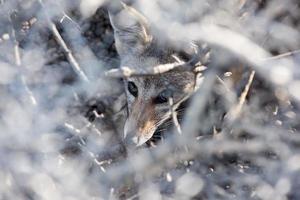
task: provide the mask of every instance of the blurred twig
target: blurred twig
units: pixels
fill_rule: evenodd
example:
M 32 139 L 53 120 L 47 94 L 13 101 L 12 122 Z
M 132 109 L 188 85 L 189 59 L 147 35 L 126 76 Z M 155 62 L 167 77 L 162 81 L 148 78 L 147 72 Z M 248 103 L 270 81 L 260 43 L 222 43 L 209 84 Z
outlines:
M 60 23 L 63 23 L 65 19 L 70 20 L 68 21 L 72 22 L 73 25 L 79 30 L 80 30 L 80 26 L 68 15 L 63 11 L 63 16 L 60 20 Z
M 21 58 L 19 46 L 19 43 L 16 37 L 16 32 L 13 23 L 13 21 L 10 17 L 11 27 L 11 35 L 14 46 L 14 51 L 15 65 L 20 68 L 21 68 L 22 62 L 21 63 Z M 27 84 L 26 80 L 23 74 L 21 74 L 20 77 L 22 83 L 26 92 L 27 93 L 32 104 L 32 105 L 36 106 L 37 104 L 36 98 L 34 96 L 32 92 L 29 88 Z
M 41 5 L 45 14 L 49 28 L 52 32 L 55 38 L 55 39 L 62 48 L 67 57 L 67 58 L 75 72 L 76 72 L 83 81 L 88 82 L 89 82 L 89 80 L 87 76 L 86 76 L 84 72 L 81 68 L 79 64 L 76 60 L 71 50 L 70 50 L 65 42 L 57 29 L 56 25 L 52 22 L 48 14 L 46 9 L 44 7 L 42 0 L 38 0 Z
M 228 113 L 225 117 L 225 119 L 229 119 L 231 121 L 237 118 L 240 114 L 243 106 L 245 102 L 247 96 L 249 92 L 251 84 L 252 84 L 254 78 L 255 72 L 256 71 L 252 70 L 249 76 L 248 81 L 240 97 L 238 102 Z
M 225 84 L 224 80 L 222 80 L 220 76 L 217 75 L 216 77 L 217 77 L 218 82 L 220 82 L 226 91 L 227 92 L 231 92 L 231 91 L 228 87 L 226 83 Z
M 81 77 L 81 79 L 87 82 L 89 82 L 89 80 L 81 68 L 73 55 L 71 51 L 67 46 L 60 34 L 57 28 L 53 22 L 49 21 L 49 26 L 56 40 L 63 49 L 65 53 L 67 56 L 68 60 L 76 73 Z
M 296 51 L 292 51 L 285 53 L 274 56 L 268 57 L 262 60 L 265 61 L 279 59 L 290 56 L 297 54 L 300 54 L 300 50 L 294 50 Z

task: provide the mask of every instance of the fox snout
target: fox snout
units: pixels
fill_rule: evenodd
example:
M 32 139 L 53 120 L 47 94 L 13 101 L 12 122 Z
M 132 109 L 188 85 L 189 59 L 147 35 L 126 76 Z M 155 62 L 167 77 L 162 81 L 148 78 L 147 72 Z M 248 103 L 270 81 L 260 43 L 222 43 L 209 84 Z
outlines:
M 146 128 L 138 127 L 138 125 L 132 123 L 132 121 L 128 120 L 127 120 L 124 131 L 125 143 L 128 145 L 134 145 L 139 146 L 143 144 L 149 140 L 152 136 L 155 130 L 155 128 L 153 131 L 154 123 L 150 121 L 147 121 L 145 127 L 148 127 Z
M 131 110 L 131 111 L 126 121 L 124 129 L 124 133 L 125 143 L 129 145 L 134 145 L 139 146 L 143 144 L 150 139 L 153 135 L 159 124 L 163 123 L 164 119 L 160 118 L 158 111 L 155 110 L 155 106 L 152 102 L 145 103 L 141 100 L 136 100 L 133 104 Z

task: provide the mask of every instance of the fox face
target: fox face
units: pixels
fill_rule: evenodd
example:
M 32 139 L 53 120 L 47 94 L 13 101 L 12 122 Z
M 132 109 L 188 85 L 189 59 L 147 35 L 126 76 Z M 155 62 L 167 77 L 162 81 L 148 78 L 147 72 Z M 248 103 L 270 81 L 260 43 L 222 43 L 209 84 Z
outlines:
M 192 81 L 188 80 L 194 78 L 188 74 L 182 74 L 169 72 L 163 75 L 144 77 L 127 78 L 126 83 L 127 96 L 129 115 L 125 124 L 124 131 L 124 136 L 132 140 L 135 144 L 140 145 L 144 143 L 151 138 L 157 128 L 171 116 L 169 101 L 169 98 L 172 97 L 175 103 L 175 108 L 179 106 L 181 102 L 185 100 L 192 91 L 193 87 Z
M 134 144 L 138 146 L 143 144 L 151 138 L 158 127 L 171 117 L 169 99 L 173 98 L 173 107 L 177 107 L 193 93 L 195 86 L 195 74 L 192 72 L 181 72 L 171 71 L 166 73 L 152 76 L 137 76 L 124 78 L 124 84 L 127 96 L 128 110 L 128 116 L 124 128 L 124 136 L 128 144 Z M 181 62 L 187 61 L 193 55 L 193 50 L 189 48 L 185 51 L 177 51 L 173 45 L 166 40 L 162 41 L 159 40 L 160 37 L 155 35 L 151 30 L 150 26 L 146 18 L 136 10 L 124 4 L 121 7 L 117 12 L 109 12 L 111 23 L 113 27 L 116 47 L 121 60 L 121 66 L 124 66 L 139 70 L 163 64 Z

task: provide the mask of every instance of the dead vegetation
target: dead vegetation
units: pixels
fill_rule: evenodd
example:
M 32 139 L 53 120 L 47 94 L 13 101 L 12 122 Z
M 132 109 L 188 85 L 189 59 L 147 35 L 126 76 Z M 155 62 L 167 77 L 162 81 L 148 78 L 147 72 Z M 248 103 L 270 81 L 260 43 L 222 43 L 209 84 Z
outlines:
M 115 49 L 112 29 L 109 22 L 107 11 L 116 1 L 20 0 L 0 0 L 0 131 L 0 195 L 0 199 L 278 199 L 296 200 L 300 198 L 300 166 L 299 104 L 300 98 L 299 68 L 300 58 L 300 6 L 298 1 L 263 0 L 187 1 L 172 0 L 168 1 L 124 1 L 129 5 L 135 6 L 149 18 L 163 37 L 170 37 L 175 41 L 198 41 L 206 47 L 194 59 L 186 63 L 159 65 L 147 70 L 136 71 L 128 66 L 119 69 L 119 60 Z M 127 111 L 122 76 L 155 76 L 173 70 L 182 71 L 189 70 L 202 77 L 202 83 L 197 91 L 177 110 L 172 109 L 173 99 L 168 99 L 173 118 L 160 127 L 147 145 L 136 149 L 127 149 L 122 142 L 122 133 Z

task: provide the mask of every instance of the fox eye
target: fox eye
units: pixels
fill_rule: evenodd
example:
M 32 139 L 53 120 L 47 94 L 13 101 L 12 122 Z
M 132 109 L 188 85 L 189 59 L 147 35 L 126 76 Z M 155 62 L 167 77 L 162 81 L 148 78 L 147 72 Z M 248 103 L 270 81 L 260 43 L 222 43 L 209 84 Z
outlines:
M 131 81 L 129 81 L 128 84 L 128 90 L 130 93 L 131 94 L 135 97 L 139 96 L 138 95 L 138 89 L 136 85 Z
M 156 104 L 160 104 L 168 102 L 169 98 L 173 95 L 173 93 L 171 89 L 167 89 L 165 90 L 164 90 L 160 93 L 159 94 L 154 100 L 155 105 Z

